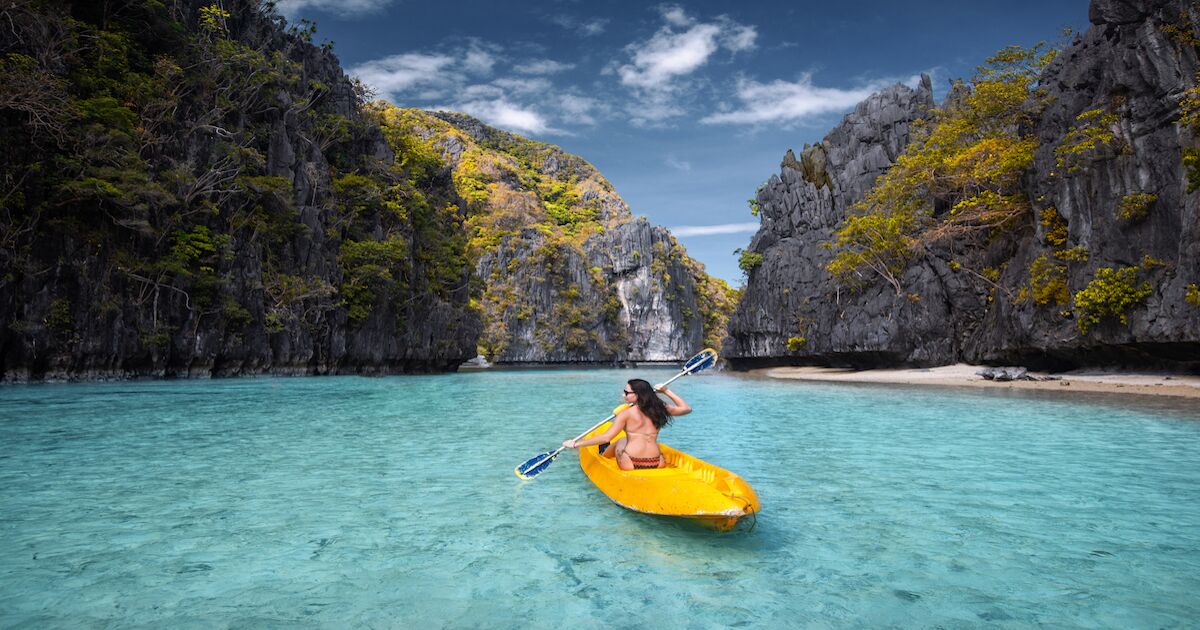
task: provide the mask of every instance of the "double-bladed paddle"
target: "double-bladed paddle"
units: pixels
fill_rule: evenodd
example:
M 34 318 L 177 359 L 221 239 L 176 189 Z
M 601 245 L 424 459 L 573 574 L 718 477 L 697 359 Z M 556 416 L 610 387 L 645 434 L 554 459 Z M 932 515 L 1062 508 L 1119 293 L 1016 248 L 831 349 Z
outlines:
M 564 448 L 560 447 L 553 451 L 541 453 L 523 462 L 514 469 L 515 474 L 522 479 L 531 479 L 545 471 Z M 678 374 L 662 384 L 655 386 L 655 391 L 663 388 L 683 376 L 696 373 L 712 366 L 718 358 L 716 351 L 710 348 L 706 348 L 689 359 Z M 615 409 L 611 415 L 597 423 L 577 436 L 576 440 L 580 439 L 606 422 L 613 420 L 617 414 L 624 410 L 629 405 L 621 405 Z

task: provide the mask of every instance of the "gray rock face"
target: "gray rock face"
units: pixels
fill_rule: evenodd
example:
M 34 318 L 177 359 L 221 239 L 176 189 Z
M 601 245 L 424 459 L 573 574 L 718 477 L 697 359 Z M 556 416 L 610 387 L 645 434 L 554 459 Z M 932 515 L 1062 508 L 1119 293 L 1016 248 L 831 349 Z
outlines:
M 291 234 L 268 253 L 266 245 L 234 236 L 213 272 L 220 283 L 216 299 L 202 304 L 199 290 L 164 276 L 155 281 L 128 270 L 100 235 L 94 243 L 71 236 L 52 235 L 38 242 L 32 259 L 37 273 L 13 272 L 0 283 L 0 379 L 7 381 L 127 378 L 132 377 L 203 377 L 261 373 L 294 374 L 418 372 L 451 370 L 474 354 L 481 323 L 468 304 L 469 267 L 462 270 L 461 289 L 439 292 L 415 279 L 402 300 L 380 300 L 365 320 L 353 323 L 335 290 L 345 279 L 338 258 L 342 242 L 331 184 L 331 153 L 320 146 L 315 113 L 344 115 L 359 133 L 338 147 L 339 159 L 358 162 L 365 156 L 377 157 L 383 171 L 396 159 L 378 130 L 363 118 L 353 86 L 332 54 L 282 30 L 281 25 L 258 12 L 256 3 L 235 1 L 220 5 L 230 11 L 230 36 L 250 46 L 281 53 L 300 68 L 294 85 L 276 90 L 271 103 L 260 112 L 243 112 L 218 133 L 189 133 L 183 107 L 176 121 L 183 131 L 154 160 L 201 170 L 221 138 L 268 132 L 251 147 L 262 155 L 264 173 L 245 169 L 243 175 L 271 175 L 284 179 L 292 198 L 280 220 Z M 170 14 L 194 18 L 207 1 L 183 0 L 170 3 Z M 304 279 L 310 284 L 277 294 L 280 277 Z M 299 100 L 313 98 L 307 87 L 316 82 L 327 86 L 325 94 L 306 107 Z M 453 196 L 448 173 L 440 173 L 431 188 Z M 238 212 L 237 198 L 218 210 L 221 217 Z M 423 262 L 413 261 L 412 276 L 423 277 Z M 155 265 L 162 253 L 142 252 Z
M 485 314 L 485 336 L 495 347 L 489 348 L 498 363 L 618 363 L 628 361 L 676 361 L 693 353 L 703 344 L 703 316 L 697 303 L 695 278 L 682 257 L 686 256 L 667 230 L 637 218 L 590 238 L 579 249 L 549 245 L 545 237 L 532 228 L 505 240 L 498 248 L 482 257 L 477 266 L 478 276 L 490 279 L 488 290 L 504 296 L 494 312 Z
M 1069 265 L 1068 289 L 1073 293 L 1087 286 L 1099 269 L 1136 266 L 1148 256 L 1162 262 L 1162 266 L 1138 274 L 1155 289 L 1146 300 L 1128 311 L 1128 325 L 1109 317 L 1083 337 L 1072 320 L 1059 316 L 1060 308 L 1037 307 L 1000 294 L 964 350 L 964 358 L 987 363 L 1020 363 L 1064 368 L 1103 363 L 1200 368 L 1200 309 L 1186 301 L 1187 285 L 1200 282 L 1200 198 L 1187 192 L 1181 152 L 1197 141 L 1176 124 L 1182 93 L 1194 86 L 1199 68 L 1196 49 L 1174 39 L 1163 27 L 1182 24 L 1180 16 L 1188 14 L 1193 25 L 1199 16 L 1186 2 L 1096 0 L 1089 13 L 1094 26 L 1049 66 L 1042 81 L 1049 89 L 1050 103 L 1035 128 L 1040 144 L 1029 178 L 1028 198 L 1041 201 L 1034 209 L 1055 207 L 1068 224 L 1068 247 L 1086 247 L 1089 260 Z M 1097 108 L 1117 114 L 1113 142 L 1070 173 L 1057 166 L 1054 148 L 1060 146 L 1079 114 Z M 1009 287 L 1026 280 L 1029 261 L 1050 251 L 1038 235 L 1025 238 L 1000 281 Z M 1131 222 L 1117 216 L 1122 199 L 1138 192 L 1157 196 L 1144 220 Z
M 487 177 L 489 194 L 471 206 L 473 224 L 499 235 L 496 245 L 482 248 L 474 270 L 485 287 L 479 299 L 484 328 L 479 345 L 488 358 L 499 364 L 590 363 L 612 364 L 633 361 L 675 361 L 691 355 L 704 345 L 706 316 L 713 307 L 701 296 L 709 279 L 665 228 L 650 225 L 644 218 L 634 219 L 626 202 L 590 163 L 555 146 L 532 141 L 492 127 L 466 115 L 450 112 L 413 112 L 413 119 L 431 116 L 451 126 L 428 123 L 417 132 L 433 144 L 458 177 Z M 566 207 L 594 211 L 594 217 L 583 225 L 562 224 L 550 214 L 545 186 L 556 186 L 579 199 Z
M 788 348 L 788 340 L 803 338 L 802 351 L 805 356 L 837 363 L 865 361 L 907 361 L 908 355 L 936 353 L 941 342 L 915 343 L 914 331 L 900 325 L 889 288 L 875 288 L 860 296 L 852 296 L 832 283 L 824 268 L 833 254 L 820 245 L 829 239 L 852 205 L 859 201 L 908 144 L 910 124 L 934 106 L 929 78 L 924 77 L 916 90 L 899 84 L 865 100 L 815 147 L 805 147 L 798 160 L 789 150 L 778 176 L 772 176 L 757 194 L 762 225 L 747 250 L 763 254 L 763 263 L 750 273 L 744 295 L 730 323 L 730 339 L 726 356 L 745 366 L 751 359 L 784 359 L 796 353 Z M 910 311 L 923 305 L 899 304 Z
M 972 254 L 975 262 L 994 261 L 1001 271 L 995 295 L 949 266 L 949 253 L 930 252 L 914 260 L 901 275 L 906 297 L 875 281 L 858 294 L 839 289 L 824 268 L 833 255 L 821 247 L 852 205 L 863 197 L 873 177 L 885 171 L 907 142 L 906 124 L 932 104 L 927 93 L 895 88 L 867 100 L 822 142 L 830 186 L 819 186 L 803 176 L 805 157 L 820 155 L 811 149 L 786 164 L 758 195 L 764 223 L 749 248 L 764 255 L 763 263 L 749 275 L 745 296 L 731 322 L 729 356 L 736 367 L 793 363 L 870 366 L 947 364 L 955 361 L 1061 369 L 1097 364 L 1117 364 L 1200 369 L 1200 308 L 1186 301 L 1187 288 L 1200 282 L 1200 223 L 1197 194 L 1187 192 L 1180 152 L 1198 141 L 1176 124 L 1182 94 L 1196 84 L 1197 49 L 1171 37 L 1168 26 L 1200 23 L 1192 5 L 1179 1 L 1095 0 L 1089 13 L 1094 26 L 1055 59 L 1040 79 L 1050 98 L 1034 129 L 1041 145 L 1022 185 L 1035 210 L 1009 241 Z M 1127 311 L 1127 325 L 1110 316 L 1081 335 L 1068 304 L 1039 305 L 1021 297 L 1021 287 L 1029 287 L 1031 262 L 1060 248 L 1086 248 L 1088 259 L 1067 264 L 1067 287 L 1072 296 L 1089 285 L 1102 268 L 1139 267 L 1138 278 L 1154 288 L 1150 295 Z M 1081 113 L 1099 109 L 1117 115 L 1112 142 L 1098 148 L 1072 170 L 1057 166 L 1055 148 L 1063 145 Z M 1052 248 L 1038 219 L 1046 208 L 1055 208 L 1067 223 L 1068 243 Z M 1117 216 L 1122 199 L 1142 193 L 1155 195 L 1145 219 L 1130 221 Z

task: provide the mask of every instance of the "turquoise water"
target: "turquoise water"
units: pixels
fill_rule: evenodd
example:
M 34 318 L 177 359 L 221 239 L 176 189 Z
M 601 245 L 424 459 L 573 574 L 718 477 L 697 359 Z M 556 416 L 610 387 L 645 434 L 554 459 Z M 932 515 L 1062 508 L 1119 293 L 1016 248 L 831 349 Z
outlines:
M 1200 615 L 1200 410 L 1187 403 L 913 388 L 795 383 L 710 373 L 681 380 L 676 388 L 697 410 L 665 430 L 664 441 L 740 474 L 756 488 L 765 508 L 755 524 L 724 535 L 618 508 L 589 484 L 570 452 L 534 481 L 522 482 L 511 472 L 515 464 L 572 436 L 611 412 L 628 377 L 667 378 L 670 370 L 503 372 L 383 378 L 342 377 L 19 386 L 0 389 L 0 627 L 495 627 L 652 625 L 657 628 L 788 627 L 1193 627 Z

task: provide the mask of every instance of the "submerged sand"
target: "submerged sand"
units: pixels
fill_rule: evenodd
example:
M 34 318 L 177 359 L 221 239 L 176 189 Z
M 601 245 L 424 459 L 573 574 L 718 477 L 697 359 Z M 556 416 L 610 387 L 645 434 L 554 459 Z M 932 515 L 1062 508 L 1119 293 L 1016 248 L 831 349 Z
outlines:
M 986 379 L 976 373 L 986 367 L 964 364 L 922 369 L 883 369 L 857 370 L 842 368 L 802 367 L 784 367 L 759 369 L 752 372 L 771 378 L 813 381 L 923 385 L 964 386 L 995 389 L 1019 389 L 1094 392 L 1200 398 L 1200 376 L 1187 375 L 1092 371 L 1084 370 L 1056 374 L 1029 372 L 1029 376 L 1040 380 L 1019 380 L 999 382 Z

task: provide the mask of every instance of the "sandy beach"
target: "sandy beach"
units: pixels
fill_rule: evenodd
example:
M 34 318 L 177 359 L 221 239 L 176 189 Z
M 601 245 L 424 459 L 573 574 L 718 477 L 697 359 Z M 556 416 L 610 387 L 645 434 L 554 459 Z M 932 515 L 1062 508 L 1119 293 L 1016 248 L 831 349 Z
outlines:
M 844 368 L 804 367 L 784 367 L 759 369 L 751 372 L 771 378 L 813 381 L 925 385 L 960 386 L 997 389 L 1023 389 L 1092 392 L 1200 398 L 1200 376 L 1084 370 L 1055 374 L 1028 372 L 1029 376 L 1040 380 L 1016 380 L 999 382 L 986 379 L 976 373 L 986 367 L 964 364 L 957 364 L 925 369 L 890 369 L 856 370 Z

